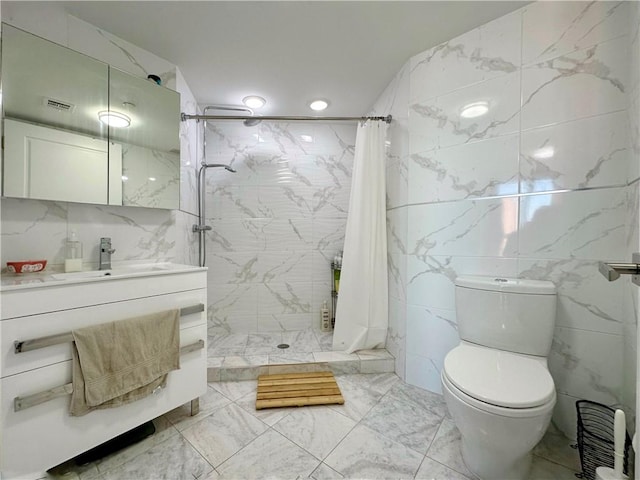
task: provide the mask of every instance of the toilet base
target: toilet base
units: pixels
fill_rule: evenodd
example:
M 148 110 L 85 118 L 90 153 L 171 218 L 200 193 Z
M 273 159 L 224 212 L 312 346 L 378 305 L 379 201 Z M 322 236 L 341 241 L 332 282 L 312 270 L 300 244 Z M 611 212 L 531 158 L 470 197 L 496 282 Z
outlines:
M 461 442 L 463 459 L 468 469 L 477 477 L 481 480 L 496 480 L 500 479 L 517 480 L 526 480 L 530 473 L 532 458 L 531 451 L 520 457 L 515 459 L 511 458 L 506 462 L 502 460 L 504 458 L 500 454 L 492 449 L 477 443 L 469 442 L 462 435 Z

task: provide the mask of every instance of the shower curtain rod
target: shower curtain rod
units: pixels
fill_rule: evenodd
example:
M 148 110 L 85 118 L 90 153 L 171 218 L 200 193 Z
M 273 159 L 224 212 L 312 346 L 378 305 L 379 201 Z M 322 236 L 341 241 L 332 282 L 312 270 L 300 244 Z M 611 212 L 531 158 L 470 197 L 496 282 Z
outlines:
M 343 117 L 326 117 L 304 116 L 254 116 L 214 115 L 197 115 L 181 113 L 181 120 L 183 121 L 195 119 L 196 120 L 262 120 L 285 121 L 364 121 L 369 120 L 384 121 L 387 123 L 391 123 L 392 119 L 392 115 L 382 116 Z

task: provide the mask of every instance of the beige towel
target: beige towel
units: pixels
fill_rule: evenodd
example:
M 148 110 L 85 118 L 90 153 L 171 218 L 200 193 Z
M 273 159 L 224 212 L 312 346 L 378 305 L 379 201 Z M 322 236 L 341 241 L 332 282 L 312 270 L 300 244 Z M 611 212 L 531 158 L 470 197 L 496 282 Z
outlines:
M 84 328 L 71 331 L 74 339 L 72 370 L 73 391 L 70 408 L 71 415 L 82 416 L 97 408 L 110 408 L 135 401 L 148 395 L 156 388 L 165 386 L 168 371 L 180 369 L 179 360 L 179 309 Z

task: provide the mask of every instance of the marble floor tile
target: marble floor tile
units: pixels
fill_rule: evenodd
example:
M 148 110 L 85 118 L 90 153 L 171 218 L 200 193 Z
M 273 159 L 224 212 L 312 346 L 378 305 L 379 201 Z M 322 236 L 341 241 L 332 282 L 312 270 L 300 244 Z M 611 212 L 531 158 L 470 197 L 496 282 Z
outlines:
M 453 421 L 448 419 L 444 419 L 432 443 L 427 452 L 427 457 L 432 459 L 466 476 L 473 478 L 474 476 L 467 468 L 462 459 L 461 449 L 460 434 Z
M 268 362 L 269 355 L 265 354 L 259 355 L 253 355 L 231 356 L 225 356 L 221 366 L 225 368 L 239 368 L 253 366 L 266 365 Z
M 247 381 L 225 382 L 214 382 L 209 385 L 215 389 L 226 397 L 233 401 L 248 394 L 250 392 L 255 392 L 257 388 L 257 381 L 253 380 L 249 380 Z
M 364 426 L 359 425 L 351 431 L 324 461 L 327 465 L 347 478 L 386 479 L 413 479 L 420 466 L 423 456 L 412 450 Z
M 531 472 L 529 476 L 529 480 L 575 480 L 575 474 L 576 472 L 565 467 L 534 455 L 533 458 Z
M 182 436 L 176 435 L 146 451 L 141 455 L 119 466 L 102 473 L 102 479 L 109 480 L 135 479 L 140 480 L 159 480 L 196 479 L 207 475 L 214 469 Z
M 223 395 L 211 386 L 208 386 L 206 394 L 200 397 L 200 409 L 197 415 L 191 417 L 190 410 L 190 404 L 188 403 L 177 408 L 169 412 L 164 416 L 172 423 L 174 427 L 181 431 L 200 421 L 208 415 L 218 409 L 224 407 L 232 401 Z
M 371 390 L 382 395 L 387 393 L 391 388 L 394 385 L 399 381 L 399 377 L 393 373 L 382 373 L 378 374 L 368 374 L 346 375 L 341 378 L 359 388 L 363 388 Z
M 256 391 L 249 393 L 246 395 L 235 401 L 236 404 L 255 417 L 266 424 L 272 426 L 294 411 L 298 409 L 298 407 L 281 408 L 272 408 L 257 410 L 255 409 L 256 401 Z
M 321 351 L 320 345 L 315 335 L 312 330 L 303 330 L 299 331 L 282 332 L 282 342 L 290 345 L 288 350 L 292 352 L 312 352 Z
M 424 455 L 427 451 L 441 424 L 443 416 L 421 407 L 414 403 L 409 403 L 386 395 L 381 401 L 370 410 L 360 423 L 389 438 Z
M 323 351 L 333 351 L 333 331 L 329 332 L 323 332 L 316 330 L 312 331 L 315 335 L 322 352 Z
M 309 477 L 314 480 L 337 480 L 345 478 L 340 474 L 322 462 L 311 474 Z
M 216 469 L 224 479 L 288 479 L 307 478 L 320 464 L 319 460 L 274 430 L 268 430 L 221 465 Z
M 268 355 L 268 361 L 269 365 L 280 364 L 286 364 L 309 363 L 315 361 L 313 353 L 298 352 L 290 351 L 292 352 L 286 351 L 282 351 L 272 354 Z
M 385 349 L 372 349 L 368 350 L 362 350 L 355 352 L 361 360 L 370 360 L 374 359 L 378 360 L 391 359 L 395 358 Z
M 447 409 L 442 395 L 436 394 L 402 382 L 396 382 L 386 396 L 415 405 L 421 408 L 432 412 L 436 415 L 442 418 L 447 415 Z
M 252 441 L 268 428 L 265 424 L 236 405 L 230 405 L 215 412 L 182 432 L 185 437 L 215 468 Z
M 208 356 L 217 357 L 215 356 L 240 355 L 244 354 L 248 339 L 248 334 L 214 334 L 208 336 Z
M 470 478 L 463 475 L 427 457 L 425 457 L 422 464 L 415 477 L 416 480 L 471 480 Z
M 256 333 L 248 334 L 248 339 L 245 351 L 245 355 L 256 355 L 277 353 L 278 351 L 277 345 L 283 343 L 282 333 L 278 332 L 274 332 L 272 333 Z
M 552 425 L 551 425 L 543 438 L 535 448 L 533 452 L 536 455 L 550 461 L 564 466 L 576 472 L 581 470 L 578 450 L 570 447 L 571 444 L 575 442 L 568 439 Z
M 313 407 L 311 408 L 301 408 L 297 409 L 274 425 L 273 428 L 320 460 L 324 459 L 333 449 L 355 426 L 356 422 L 326 407 Z
M 335 377 L 345 401 L 344 405 L 333 405 L 329 407 L 335 411 L 348 417 L 355 421 L 360 421 L 379 400 L 382 396 L 382 394 L 372 389 L 370 385 L 357 384 L 349 381 L 349 378 L 355 376 L 347 375 Z

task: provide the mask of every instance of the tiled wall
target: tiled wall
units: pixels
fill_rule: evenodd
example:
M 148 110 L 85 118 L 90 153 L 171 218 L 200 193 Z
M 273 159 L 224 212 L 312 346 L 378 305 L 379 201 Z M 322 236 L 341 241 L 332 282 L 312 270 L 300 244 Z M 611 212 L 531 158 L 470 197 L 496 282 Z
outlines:
M 240 122 L 209 122 L 207 129 L 207 162 L 231 164 L 238 172 L 234 174 L 218 168 L 207 170 L 206 217 L 213 230 L 207 233 L 207 264 L 209 268 L 208 313 L 210 333 L 244 333 L 319 328 L 321 307 L 324 300 L 330 305 L 330 263 L 336 253 L 342 249 L 348 206 L 356 128 L 354 124 L 300 123 L 283 123 L 265 122 L 253 127 L 246 127 Z
M 181 211 L 157 210 L 142 208 L 97 206 L 60 202 L 11 199 L 3 199 L 1 203 L 2 223 L 2 247 L 0 255 L 1 266 L 10 259 L 47 258 L 54 269 L 64 263 L 64 243 L 71 230 L 76 229 L 84 247 L 84 259 L 95 266 L 98 261 L 98 245 L 100 236 L 111 236 L 116 253 L 112 256 L 114 261 L 141 260 L 195 263 L 191 233 L 183 230 L 190 224 L 195 202 L 195 128 L 194 124 L 182 123 L 181 128 Z M 168 62 L 129 43 L 65 13 L 56 3 L 33 6 L 28 2 L 4 4 L 2 20 L 50 40 L 108 63 L 131 74 L 145 78 L 148 73 L 159 74 L 164 85 L 180 92 L 183 111 L 193 112 L 196 107 L 192 94 L 177 68 Z
M 407 207 L 409 146 L 408 121 L 409 85 L 410 74 L 408 61 L 382 94 L 372 109 L 371 115 L 393 115 L 393 121 L 389 127 L 387 135 L 387 162 L 386 175 L 388 259 L 389 311 L 389 323 L 386 348 L 395 358 L 395 373 L 405 380 L 407 305 L 406 275 L 407 263 Z
M 630 44 L 638 45 L 629 21 L 631 2 L 537 2 L 413 57 L 409 62 L 408 159 L 402 155 L 406 141 L 400 136 L 400 145 L 390 146 L 388 189 L 389 221 L 397 239 L 407 239 L 390 248 L 390 263 L 397 262 L 398 286 L 406 288 L 406 381 L 436 392 L 440 391 L 440 372 L 445 354 L 458 343 L 454 298 L 454 279 L 461 274 L 495 275 L 553 280 L 558 288 L 558 307 L 555 333 L 549 363 L 559 396 L 554 419 L 569 436 L 575 435 L 574 400 L 581 398 L 633 407 L 633 388 L 627 388 L 635 369 L 635 315 L 629 277 L 610 284 L 597 271 L 598 260 L 623 261 L 626 252 L 637 248 L 637 156 L 631 157 L 628 116 Z M 386 92 L 374 108 L 381 114 L 390 106 L 401 112 L 401 88 Z M 471 120 L 459 116 L 462 106 L 479 101 L 489 102 L 489 113 Z M 395 311 L 402 313 L 402 296 L 391 293 Z M 406 272 L 403 263 L 402 248 L 406 249 Z

